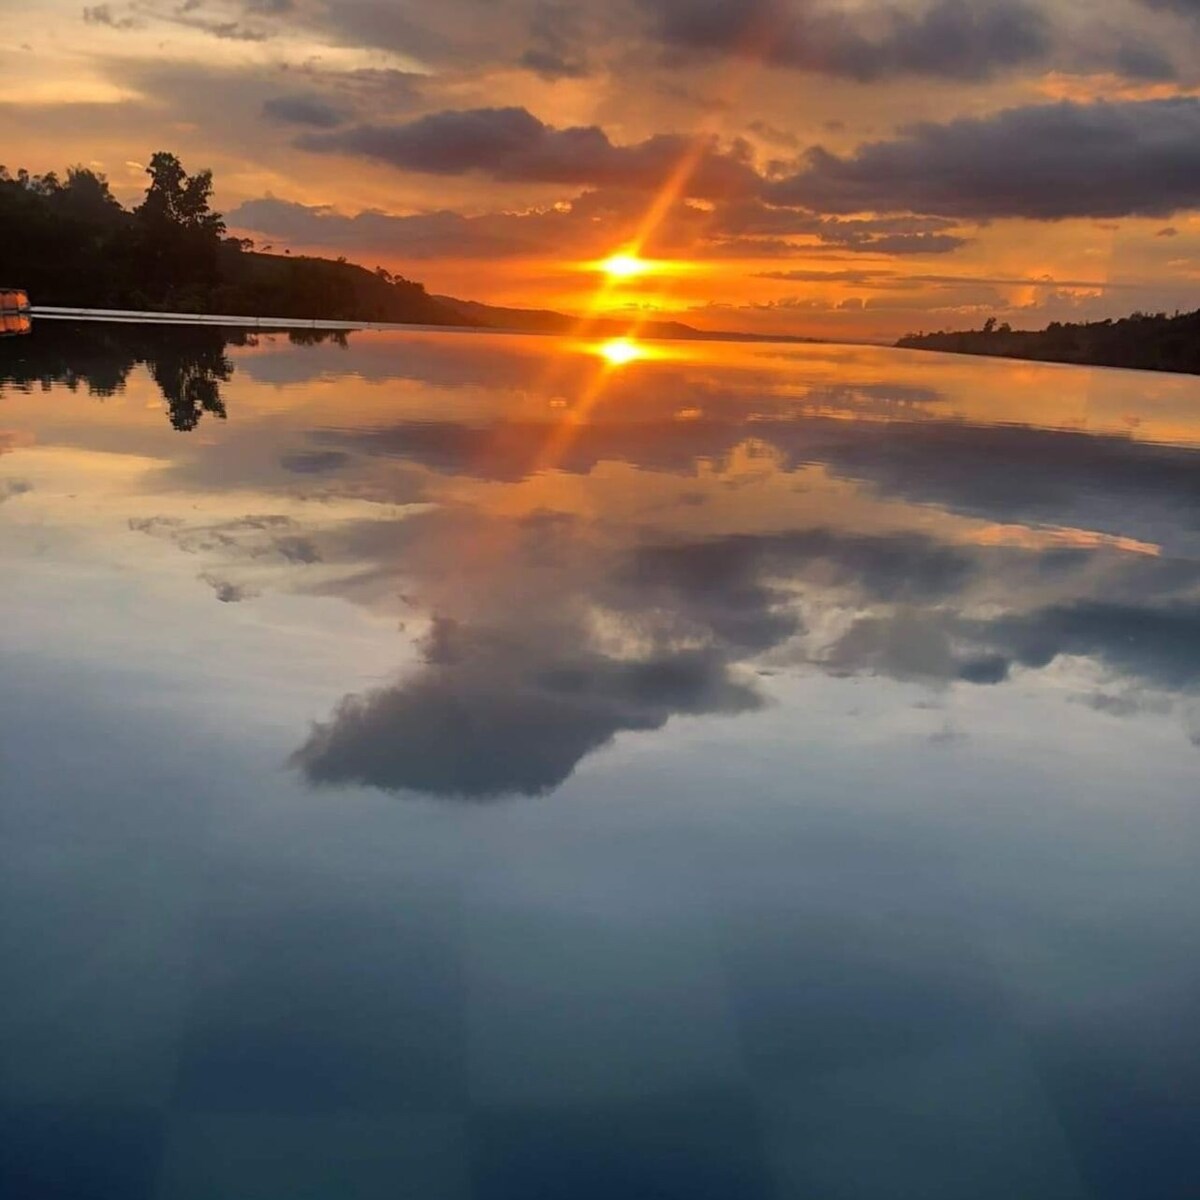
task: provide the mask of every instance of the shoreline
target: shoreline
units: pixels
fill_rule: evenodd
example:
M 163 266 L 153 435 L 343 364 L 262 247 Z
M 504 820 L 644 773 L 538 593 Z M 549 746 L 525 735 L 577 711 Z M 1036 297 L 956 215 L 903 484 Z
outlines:
M 556 338 L 578 336 L 603 340 L 616 334 L 533 329 L 509 326 L 335 320 L 318 318 L 298 318 L 86 308 L 34 305 L 29 314 L 37 320 L 104 322 L 118 324 L 200 325 L 221 328 L 247 328 L 265 331 L 310 330 L 316 331 L 439 332 L 463 334 L 497 334 Z M 701 342 L 728 342 L 803 345 L 881 345 L 887 344 L 852 340 L 840 341 L 795 335 L 767 335 L 745 332 L 696 330 L 689 334 L 631 334 L 642 341 Z

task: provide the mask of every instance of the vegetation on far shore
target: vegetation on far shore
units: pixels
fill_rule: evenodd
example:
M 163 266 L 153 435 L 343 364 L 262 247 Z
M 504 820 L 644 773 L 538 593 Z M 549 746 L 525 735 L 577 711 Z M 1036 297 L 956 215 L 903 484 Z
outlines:
M 1053 322 L 1041 331 L 1019 331 L 990 317 L 980 330 L 909 334 L 897 341 L 897 347 L 1056 362 L 1200 374 L 1200 310 L 1181 315 L 1135 313 L 1126 318 L 1085 323 Z
M 40 176 L 0 168 L 0 226 L 5 236 L 0 262 L 5 284 L 25 288 L 37 305 L 263 316 L 462 325 L 478 323 L 429 296 L 423 286 L 379 268 L 373 271 L 346 261 L 255 252 L 251 241 L 228 236 L 221 214 L 211 211 L 212 173 L 206 170 L 189 176 L 176 156 L 158 151 L 147 166 L 149 182 L 143 201 L 130 211 L 119 205 L 103 174 L 76 165 L 61 179 L 53 172 Z

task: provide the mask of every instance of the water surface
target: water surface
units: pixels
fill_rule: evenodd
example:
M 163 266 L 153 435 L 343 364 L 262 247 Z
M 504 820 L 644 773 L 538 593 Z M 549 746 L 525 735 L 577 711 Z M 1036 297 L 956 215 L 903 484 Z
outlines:
M 840 347 L 660 343 L 619 364 L 584 342 L 454 333 L 358 334 L 345 341 L 164 327 L 43 323 L 0 346 L 0 945 L 7 979 L 0 997 L 0 1194 L 89 1200 L 604 1199 L 1051 1200 L 1193 1197 L 1200 1191 L 1197 901 L 1200 897 L 1200 379 Z

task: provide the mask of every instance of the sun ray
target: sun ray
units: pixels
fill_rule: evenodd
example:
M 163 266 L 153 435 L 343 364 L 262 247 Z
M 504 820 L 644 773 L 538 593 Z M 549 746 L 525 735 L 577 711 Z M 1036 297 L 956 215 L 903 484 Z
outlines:
M 713 145 L 717 130 L 707 129 L 695 135 L 643 215 L 634 237 L 598 265 L 605 277 L 578 321 L 575 332 L 580 337 L 603 311 L 623 280 L 645 273 L 640 265 L 651 261 L 642 258 L 642 250 L 661 227 L 675 205 L 683 198 L 705 155 Z M 538 470 L 554 469 L 601 399 L 609 372 L 601 369 L 544 444 L 534 467 Z M 612 366 L 619 366 L 644 356 L 636 338 L 648 319 L 644 313 L 631 320 L 625 336 L 604 343 L 599 353 Z M 781 32 L 771 18 L 752 22 L 746 31 L 745 46 L 767 47 Z M 730 70 L 718 92 L 727 96 L 742 86 L 749 71 L 750 55 L 733 56 L 741 65 Z

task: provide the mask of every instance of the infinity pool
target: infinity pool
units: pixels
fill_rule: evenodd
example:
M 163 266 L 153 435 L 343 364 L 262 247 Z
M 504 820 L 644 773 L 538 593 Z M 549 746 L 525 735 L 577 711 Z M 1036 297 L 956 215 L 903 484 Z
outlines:
M 826 346 L 653 343 L 615 350 L 571 340 L 455 333 L 355 334 L 340 340 L 187 328 L 36 322 L 32 335 L 0 342 L 0 1030 L 0 1195 L 26 1200 L 1133 1200 L 1200 1195 L 1200 379 Z

